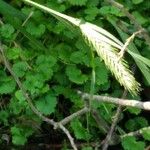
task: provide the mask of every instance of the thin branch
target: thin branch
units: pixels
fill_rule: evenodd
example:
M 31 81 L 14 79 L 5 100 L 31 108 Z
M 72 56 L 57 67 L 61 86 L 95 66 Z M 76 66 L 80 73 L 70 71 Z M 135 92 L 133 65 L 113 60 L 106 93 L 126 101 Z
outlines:
M 133 132 L 128 133 L 121 136 L 121 138 L 123 138 L 127 136 L 133 136 L 138 137 L 142 135 L 143 131 L 145 131 L 150 130 L 150 125 L 149 127 L 145 127 Z
M 122 111 L 122 107 L 120 104 L 115 115 L 110 129 L 107 135 L 105 140 L 104 141 L 103 145 L 102 150 L 107 150 L 108 147 L 112 136 L 114 131 L 119 119 L 120 115 Z M 124 90 L 122 97 L 123 98 L 125 98 L 128 92 L 126 91 L 128 90 Z
M 100 115 L 97 110 L 92 108 L 91 111 L 91 113 L 97 124 L 99 128 L 99 130 L 105 134 L 108 132 L 109 128 L 109 126 L 106 122 Z
M 118 106 L 117 111 L 115 115 L 110 129 L 106 137 L 106 138 L 102 144 L 103 145 L 102 150 L 107 150 L 108 147 L 110 142 L 111 142 L 112 136 L 113 138 L 113 133 L 116 127 L 122 111 L 122 107 L 124 106 L 119 105 L 119 108 Z M 128 93 L 127 89 L 126 91 L 125 89 L 122 95 L 122 99 L 126 97 Z M 135 72 L 135 68 L 136 69 L 134 65 L 132 67 L 132 71 Z M 130 41 L 128 39 L 127 42 L 128 40 L 128 44 L 125 45 L 127 46 L 128 45 Z M 134 34 L 138 34 L 138 32 L 137 32 Z M 133 38 L 131 36 L 130 40 Z
M 102 144 L 103 145 L 102 150 L 107 150 L 108 147 L 113 133 L 117 124 L 118 120 L 119 117 L 122 110 L 122 106 L 119 106 L 116 113 L 114 117 L 114 119 L 112 123 L 111 127 L 106 137 L 106 138 Z
M 86 107 L 84 107 L 84 108 L 76 112 L 65 118 L 59 122 L 58 121 L 58 125 L 59 123 L 63 125 L 68 124 L 66 123 L 72 122 L 70 121 L 77 117 L 82 115 L 88 112 L 90 110 Z M 57 129 L 57 126 L 56 127 Z
M 139 100 L 134 100 L 124 99 L 116 98 L 105 96 L 93 95 L 93 101 L 95 100 L 99 102 L 103 102 L 110 103 L 123 106 L 135 107 L 138 108 L 150 111 L 150 101 L 143 102 L 137 101 Z M 83 99 L 90 99 L 90 94 L 86 93 L 82 93 L 81 91 L 78 91 L 78 94 L 82 96 Z
M 121 10 L 129 19 L 134 25 L 138 32 L 140 30 L 144 31 L 142 35 L 148 45 L 150 46 L 150 37 L 147 31 L 145 31 L 147 30 L 143 28 L 137 21 L 135 17 L 131 14 L 129 12 L 123 5 L 113 0 L 104 0 L 107 2 Z
M 150 150 L 150 144 L 149 146 L 144 149 L 146 150 Z
M 70 134 L 70 133 L 63 125 L 59 123 L 59 127 L 67 136 L 70 142 L 73 149 L 76 150 L 77 150 L 77 148 L 74 142 L 74 140 Z

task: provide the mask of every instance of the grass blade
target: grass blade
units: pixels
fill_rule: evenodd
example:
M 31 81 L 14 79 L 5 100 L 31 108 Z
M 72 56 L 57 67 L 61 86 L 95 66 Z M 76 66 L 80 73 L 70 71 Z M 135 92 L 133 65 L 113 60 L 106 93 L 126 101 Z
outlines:
M 6 19 L 7 17 L 7 21 L 17 30 L 20 30 L 21 33 L 30 40 L 33 45 L 34 49 L 36 47 L 37 49 L 46 51 L 47 50 L 43 44 L 38 40 L 37 40 L 29 33 L 23 28 L 21 24 L 21 23 L 28 17 L 24 14 L 19 10 L 18 10 L 5 2 L 1 0 L 0 1 L 0 14 L 2 14 Z
M 128 47 L 128 48 L 127 52 L 132 56 L 136 63 L 138 67 L 147 81 L 150 86 L 150 70 L 145 63 L 142 63 L 144 62 L 140 60 L 142 59 L 138 59 L 140 58 L 136 56 L 139 55 L 139 56 L 141 55 L 137 48 L 136 47 L 132 41 Z M 119 34 L 123 41 L 124 42 L 130 37 L 125 33 L 118 27 L 116 22 L 118 21 L 117 18 L 115 18 L 111 16 L 112 17 L 107 17 L 107 20 L 112 24 Z

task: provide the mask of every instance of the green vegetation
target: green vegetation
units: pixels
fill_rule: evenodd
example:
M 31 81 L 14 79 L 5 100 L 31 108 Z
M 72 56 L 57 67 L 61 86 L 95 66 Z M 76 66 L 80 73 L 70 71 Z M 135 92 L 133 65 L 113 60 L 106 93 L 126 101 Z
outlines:
M 72 149 L 93 150 L 96 148 L 106 150 L 104 147 L 116 148 L 127 150 L 143 150 L 149 146 L 150 136 L 149 121 L 148 112 L 140 109 L 136 106 L 132 107 L 119 107 L 120 113 L 117 105 L 97 101 L 93 99 L 93 95 L 97 95 L 128 99 L 135 99 L 142 102 L 148 99 L 146 89 L 150 89 L 150 38 L 149 34 L 150 30 L 150 5 L 149 0 L 134 0 L 128 1 L 118 0 L 116 4 L 108 0 L 36 0 L 36 2 L 42 5 L 29 4 L 29 0 L 14 0 L 8 1 L 0 0 L 0 82 L 0 144 L 3 149 L 7 148 L 14 149 L 22 149 L 26 146 L 32 145 L 37 148 L 40 144 L 53 146 L 49 149 L 56 149 L 55 145 L 62 145 L 58 148 L 65 150 Z M 104 140 L 113 124 L 116 126 L 109 140 Z M 89 93 L 89 101 L 84 98 L 84 93 Z M 125 53 L 119 53 L 126 44 Z M 116 109 L 119 114 L 116 119 Z M 53 136 L 55 140 L 51 143 Z M 134 135 L 135 131 L 139 132 Z M 47 6 L 42 8 L 40 6 Z

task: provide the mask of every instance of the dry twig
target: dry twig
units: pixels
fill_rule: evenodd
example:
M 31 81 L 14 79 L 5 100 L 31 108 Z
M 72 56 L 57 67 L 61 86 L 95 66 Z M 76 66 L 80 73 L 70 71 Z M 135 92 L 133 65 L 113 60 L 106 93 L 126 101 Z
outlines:
M 121 136 L 121 138 L 123 138 L 127 136 L 133 136 L 137 137 L 141 136 L 141 135 L 143 132 L 144 131 L 150 130 L 150 125 L 149 127 L 145 127 L 133 132 L 128 133 Z
M 141 102 L 137 100 L 132 100 L 126 99 L 116 98 L 105 96 L 93 95 L 93 101 L 103 102 L 110 103 L 123 106 L 135 107 L 138 108 L 150 111 L 150 101 L 142 102 Z M 90 94 L 86 93 L 82 93 L 81 91 L 78 91 L 78 94 L 82 96 L 84 100 L 85 99 L 90 99 Z
M 119 119 L 120 115 L 122 111 L 122 107 L 120 104 L 115 115 L 110 129 L 107 135 L 105 140 L 104 141 L 103 145 L 102 150 L 107 150 L 108 147 L 112 136 L 114 131 Z M 122 98 L 125 98 L 127 94 L 127 92 L 125 89 L 124 92 L 122 96 Z
M 58 124 L 60 124 L 64 125 L 68 123 L 75 118 L 84 114 L 88 112 L 89 112 L 89 108 L 85 107 L 84 108 L 74 113 L 60 121 Z

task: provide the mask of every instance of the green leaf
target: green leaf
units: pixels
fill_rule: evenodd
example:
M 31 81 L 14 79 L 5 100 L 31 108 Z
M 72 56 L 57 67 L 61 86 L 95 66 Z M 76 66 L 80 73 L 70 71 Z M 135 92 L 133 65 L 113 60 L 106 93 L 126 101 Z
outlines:
M 42 24 L 36 25 L 32 22 L 28 23 L 28 24 L 26 28 L 27 32 L 28 32 L 32 35 L 36 37 L 40 37 L 44 34 L 45 30 L 45 25 Z
M 123 16 L 123 15 L 119 8 L 115 7 L 116 6 L 111 6 L 110 13 L 117 16 Z
M 66 73 L 69 78 L 69 80 L 77 84 L 82 84 L 87 81 L 88 77 L 86 75 L 82 74 L 81 70 L 79 69 L 75 66 L 67 66 L 66 71 Z
M 93 150 L 93 148 L 91 147 L 86 147 L 82 148 L 82 150 Z
M 141 109 L 137 108 L 129 107 L 126 109 L 132 114 L 139 115 L 141 113 Z
M 9 117 L 10 114 L 9 113 L 7 110 L 1 110 L 0 113 L 0 122 L 5 123 L 3 124 L 7 126 L 8 125 Z
M 140 141 L 136 141 L 135 137 L 128 136 L 123 138 L 121 143 L 124 149 L 125 150 L 144 150 L 145 144 L 145 143 Z
M 63 4 L 63 3 L 61 3 L 61 0 L 60 1 L 53 1 L 52 3 L 51 1 L 47 1 L 47 6 L 56 10 L 60 12 L 62 12 L 66 10 L 66 5 Z M 39 2 L 40 2 L 40 1 Z M 61 4 L 60 4 L 61 3 Z
M 35 38 L 29 33 L 21 26 L 14 25 L 15 28 L 20 30 L 20 31 L 24 36 L 28 38 L 31 43 L 31 47 L 37 50 L 47 51 L 47 49 L 41 42 L 41 41 L 35 39 L 37 38 Z
M 53 75 L 53 71 L 52 67 L 56 64 L 56 59 L 52 56 L 41 55 L 37 57 L 35 70 L 43 77 L 43 81 L 44 79 L 45 81 L 49 79 L 51 79 L 52 75 Z
M 79 50 L 81 51 L 76 51 L 71 54 L 70 59 L 73 63 L 80 64 L 86 64 L 84 65 L 89 66 L 89 59 L 85 51 L 83 51 Z
M 130 51 L 129 50 L 129 54 L 133 54 L 131 55 L 133 56 L 138 60 L 142 62 L 149 67 L 150 67 L 150 59 L 143 57 L 143 56 Z
M 13 135 L 12 139 L 12 143 L 16 145 L 23 145 L 27 142 L 27 138 L 22 135 Z
M 71 61 L 69 60 L 71 53 L 71 49 L 72 49 L 69 45 L 61 43 L 62 44 L 58 44 L 56 47 L 56 49 L 58 53 L 58 57 L 59 57 L 61 61 L 65 62 L 66 63 Z
M 85 54 L 81 51 L 76 51 L 72 53 L 70 57 L 70 60 L 74 63 L 78 64 L 82 64 L 83 62 L 83 58 Z
M 144 139 L 150 141 L 150 129 L 145 129 L 147 130 L 142 130 L 142 135 Z
M 104 6 L 100 8 L 100 12 L 102 15 L 106 15 L 110 13 L 110 6 Z
M 28 105 L 24 100 L 23 102 L 19 102 L 18 97 L 17 100 L 14 96 L 14 98 L 12 98 L 9 104 L 9 107 L 8 107 L 11 113 L 12 114 L 16 115 L 20 114 L 24 109 L 25 111 L 25 107 L 26 109 Z
M 132 15 L 136 18 L 136 21 L 142 25 L 147 23 L 149 21 L 143 16 L 141 16 L 143 15 L 139 13 L 141 12 L 135 11 L 131 13 L 133 14 Z
M 88 0 L 68 0 L 69 3 L 73 5 L 78 5 L 79 6 L 86 5 L 87 1 Z
M 96 84 L 99 85 L 103 85 L 108 82 L 108 72 L 105 67 L 104 65 L 101 67 L 97 67 L 95 68 L 96 78 Z
M 12 93 L 15 89 L 16 85 L 16 83 L 13 78 L 6 76 L 5 79 L 5 81 L 1 82 L 0 80 L 0 94 L 8 94 Z
M 39 56 L 38 56 L 36 61 L 36 65 L 38 65 L 38 66 L 42 64 L 49 64 L 49 67 L 51 67 L 55 65 L 56 61 L 56 60 L 53 56 L 41 55 Z
M 133 0 L 131 1 L 135 4 L 138 4 L 143 2 L 143 0 Z
M 71 121 L 71 128 L 72 128 L 76 138 L 82 140 L 80 139 L 85 140 L 90 139 L 90 136 L 86 129 L 83 127 L 81 122 L 77 119 L 73 121 Z
M 101 2 L 98 0 L 91 0 L 93 1 L 88 1 L 87 4 L 87 6 L 91 7 L 96 6 Z
M 41 11 L 32 9 L 28 7 L 23 7 L 21 10 L 23 13 L 24 14 L 27 16 L 29 16 L 29 15 L 32 11 L 35 13 L 32 14 L 32 18 L 35 20 L 37 21 L 35 22 L 42 23 L 40 22 L 45 21 L 44 18 L 44 16 L 42 12 Z
M 148 121 L 143 117 L 136 117 L 132 119 L 130 119 L 126 122 L 125 127 L 130 131 L 132 131 L 137 130 L 146 126 L 148 126 Z
M 15 96 L 18 100 L 18 103 L 23 106 L 24 106 L 24 107 L 28 105 L 24 96 L 21 90 L 19 90 L 15 92 Z
M 9 24 L 5 24 L 1 26 L 3 27 L 0 28 L 0 35 L 3 37 L 1 38 L 9 39 L 9 40 L 13 38 L 13 34 L 15 30 L 13 26 Z
M 30 128 L 23 128 L 18 126 L 15 126 L 11 127 L 12 141 L 13 144 L 18 145 L 24 145 L 27 141 L 27 137 L 29 137 L 33 132 L 34 131 Z
M 109 73 L 106 67 L 102 61 L 99 61 L 101 60 L 97 57 L 96 59 L 95 57 L 95 70 L 96 78 L 95 76 L 96 80 L 96 84 L 99 85 L 105 85 L 103 84 L 108 83 L 108 73 Z
M 31 74 L 33 75 L 30 74 L 26 76 L 26 79 L 23 83 L 24 87 L 31 92 L 31 95 L 38 94 L 40 93 L 42 88 L 43 88 L 44 84 L 44 81 L 43 76 L 39 75 L 41 74 L 36 73 L 35 75 Z
M 18 58 L 19 58 L 20 55 L 22 50 L 20 50 L 22 49 L 18 47 L 15 47 L 7 49 L 6 54 L 7 58 L 10 60 L 14 60 Z
M 36 106 L 39 111 L 46 115 L 50 115 L 50 114 L 55 112 L 55 108 L 57 104 L 57 100 L 56 97 L 51 95 L 52 94 L 48 94 L 42 97 L 37 101 L 36 102 Z
M 118 17 L 123 16 L 125 15 L 120 11 L 121 10 L 116 7 L 112 6 L 104 6 L 102 7 L 101 7 L 99 11 L 102 15 L 106 15 L 111 14 L 116 16 L 120 16 Z
M 57 33 L 58 34 L 64 31 L 65 29 L 66 31 L 66 27 L 62 22 L 58 22 L 53 30 L 53 32 Z
M 15 63 L 12 68 L 12 69 L 17 77 L 23 77 L 25 74 L 28 68 L 28 66 L 26 62 L 20 61 L 16 63 Z
M 96 7 L 90 7 L 85 10 L 85 14 L 86 14 L 88 15 L 84 18 L 89 21 L 93 21 L 99 13 L 99 9 Z
M 38 73 L 39 71 L 39 75 L 40 73 L 45 81 L 49 79 L 51 79 L 51 78 L 53 74 L 53 70 L 51 69 L 49 64 L 43 64 L 39 65 L 36 69 Z M 45 70 L 46 68 L 46 72 Z

